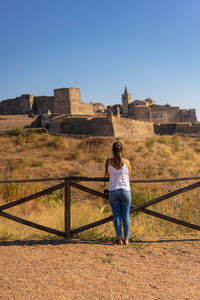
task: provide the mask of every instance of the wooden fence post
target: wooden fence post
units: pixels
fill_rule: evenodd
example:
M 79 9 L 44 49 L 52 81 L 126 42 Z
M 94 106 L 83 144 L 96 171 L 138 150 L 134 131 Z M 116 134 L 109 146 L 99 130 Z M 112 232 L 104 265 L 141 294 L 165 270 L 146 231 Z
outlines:
M 72 239 L 71 238 L 71 197 L 70 182 L 69 178 L 65 178 L 65 186 L 64 190 L 65 196 L 65 217 L 64 215 L 65 221 L 65 238 L 68 240 Z

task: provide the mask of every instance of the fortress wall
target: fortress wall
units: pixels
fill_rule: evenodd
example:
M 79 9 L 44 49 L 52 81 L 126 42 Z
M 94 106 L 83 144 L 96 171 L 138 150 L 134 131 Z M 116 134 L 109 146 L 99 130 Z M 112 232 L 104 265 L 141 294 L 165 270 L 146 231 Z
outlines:
M 53 112 L 56 113 L 63 113 L 70 114 L 70 110 L 69 93 L 69 89 L 67 88 L 63 88 L 59 89 L 55 89 L 54 92 L 53 108 Z
M 145 107 L 131 106 L 130 109 L 129 114 L 129 118 L 136 120 L 145 121 L 150 121 L 150 112 L 149 107 Z
M 5 100 L 0 102 L 0 114 L 3 115 L 10 115 L 25 114 L 29 114 L 32 109 L 33 101 L 33 95 L 31 94 L 24 94 L 26 95 L 21 95 L 21 96 L 16 98 Z
M 196 110 L 194 109 L 188 109 L 190 110 L 185 109 L 181 109 L 180 112 L 180 117 L 181 121 L 188 122 L 196 122 L 197 120 L 196 114 Z
M 183 121 L 181 120 L 179 108 L 173 107 L 175 108 L 168 108 L 167 111 L 167 122 L 179 122 Z
M 160 124 L 154 124 L 154 129 L 156 134 L 164 135 L 181 134 L 200 134 L 200 123 L 193 124 L 189 122 L 184 122 L 186 123 L 181 122 L 183 123 L 178 123 Z
M 44 114 L 48 113 L 48 110 L 53 111 L 53 101 L 54 97 L 52 96 L 36 96 L 35 98 L 34 96 L 32 111 L 35 114 Z
M 79 109 L 78 115 L 94 115 L 93 105 L 90 103 L 82 103 L 80 106 L 80 111 Z
M 49 127 L 49 131 L 53 133 L 55 132 L 58 133 L 77 135 L 82 135 L 101 136 L 114 136 L 112 120 L 109 118 L 105 117 L 101 118 L 97 117 L 89 117 L 91 118 L 83 117 L 64 117 L 59 119 L 60 118 L 51 119 L 51 122 Z
M 113 126 L 114 130 L 114 136 L 116 137 L 133 139 L 131 138 L 138 138 L 143 137 L 150 136 L 154 135 L 154 130 L 153 123 L 149 122 L 133 120 L 126 118 L 124 118 L 112 117 Z

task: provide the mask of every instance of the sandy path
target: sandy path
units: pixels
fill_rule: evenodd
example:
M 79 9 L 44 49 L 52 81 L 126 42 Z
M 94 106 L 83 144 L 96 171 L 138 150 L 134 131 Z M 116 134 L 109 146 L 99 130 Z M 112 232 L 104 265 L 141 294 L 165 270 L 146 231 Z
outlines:
M 200 253 L 199 249 L 200 243 L 200 239 L 191 241 L 187 240 L 183 241 L 160 242 L 148 243 L 133 243 L 129 246 L 122 246 L 107 244 L 98 244 L 81 241 L 72 241 L 72 243 L 65 243 L 61 241 L 30 241 L 27 243 L 21 242 L 12 244 L 8 242 L 0 242 L 0 251 L 1 255 L 0 268 L 0 299 L 75 299 L 194 299 L 200 299 Z

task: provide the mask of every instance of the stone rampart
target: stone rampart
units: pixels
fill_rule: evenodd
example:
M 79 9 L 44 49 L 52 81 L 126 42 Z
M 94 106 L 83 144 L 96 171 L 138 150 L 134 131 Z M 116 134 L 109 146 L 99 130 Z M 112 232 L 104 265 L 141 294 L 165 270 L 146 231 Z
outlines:
M 0 115 L 13 115 L 24 114 L 28 114 L 31 112 L 33 103 L 33 95 L 31 94 L 24 94 L 19 97 L 2 101 L 0 103 Z
M 72 117 L 64 115 L 57 115 L 52 118 L 49 116 L 43 117 L 42 123 L 44 127 L 48 128 L 49 132 L 53 133 L 62 134 L 80 135 L 101 136 L 114 136 L 118 138 L 130 138 L 130 139 L 143 137 L 155 135 L 154 134 L 153 124 L 149 122 L 145 122 L 137 121 L 125 118 L 115 117 L 111 116 L 97 117 Z
M 156 134 L 164 135 L 181 134 L 187 134 L 191 135 L 195 134 L 196 135 L 200 135 L 200 123 L 182 122 L 180 123 L 176 123 L 158 124 L 154 124 L 154 130 Z
M 154 132 L 153 123 L 149 122 L 133 120 L 126 118 L 120 118 L 113 116 L 112 119 L 113 126 L 114 132 L 114 137 L 127 138 L 131 139 L 143 137 L 150 136 L 154 135 Z
M 32 112 L 34 114 L 45 114 L 49 112 L 49 111 L 52 112 L 53 110 L 53 96 L 35 96 L 33 101 Z
M 113 130 L 112 121 L 110 118 L 106 117 L 73 117 L 65 116 L 61 117 L 59 116 L 55 116 L 57 117 L 53 117 L 50 121 L 49 128 L 49 132 L 54 133 L 70 134 L 75 135 L 80 135 L 101 136 L 112 136 L 114 135 Z
M 144 107 L 134 106 L 130 105 L 129 112 L 129 118 L 136 120 L 145 121 L 150 121 L 150 111 L 149 107 Z

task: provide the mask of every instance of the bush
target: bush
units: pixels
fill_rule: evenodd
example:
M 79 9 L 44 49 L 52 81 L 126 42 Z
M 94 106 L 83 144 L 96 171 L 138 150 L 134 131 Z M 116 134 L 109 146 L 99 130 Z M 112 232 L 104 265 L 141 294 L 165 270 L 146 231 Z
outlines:
M 82 150 L 78 148 L 73 152 L 75 153 L 72 153 L 71 158 L 72 159 L 78 159 L 76 158 L 80 157 Z
M 167 141 L 166 137 L 162 136 L 160 138 L 159 136 L 158 143 L 165 144 L 167 143 Z
M 136 152 L 141 152 L 143 150 L 143 146 L 139 146 L 136 150 Z
M 60 136 L 55 136 L 51 141 L 47 143 L 47 146 L 54 147 L 52 148 L 58 149 L 63 147 L 63 138 Z
M 147 148 L 152 149 L 154 144 L 154 139 L 152 138 L 147 138 L 145 143 L 146 147 L 149 147 Z
M 8 135 L 18 136 L 23 134 L 24 133 L 24 129 L 18 127 L 14 127 L 10 129 L 8 133 L 10 134 Z

